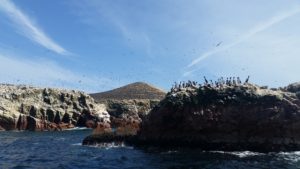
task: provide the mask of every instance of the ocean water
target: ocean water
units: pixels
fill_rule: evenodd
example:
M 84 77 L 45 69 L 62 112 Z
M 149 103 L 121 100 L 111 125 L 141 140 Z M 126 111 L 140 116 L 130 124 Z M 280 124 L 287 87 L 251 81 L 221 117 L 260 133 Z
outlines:
M 192 169 L 197 168 L 206 169 L 252 169 L 256 168 L 275 169 L 293 169 L 300 168 L 300 152 L 278 153 L 272 153 L 266 154 L 251 152 L 230 152 L 214 151 L 206 152 L 194 149 L 170 150 L 164 150 L 153 148 L 144 149 L 122 146 L 115 146 L 112 144 L 101 146 L 82 146 L 81 142 L 83 138 L 91 133 L 91 130 L 70 130 L 72 131 L 54 132 L 0 132 L 0 169 L 12 168 L 19 169 L 31 168 L 44 169 L 50 168 L 57 169 L 82 169 L 86 168 L 113 169 L 119 169 L 123 168 L 132 169 L 138 168 L 149 169 Z

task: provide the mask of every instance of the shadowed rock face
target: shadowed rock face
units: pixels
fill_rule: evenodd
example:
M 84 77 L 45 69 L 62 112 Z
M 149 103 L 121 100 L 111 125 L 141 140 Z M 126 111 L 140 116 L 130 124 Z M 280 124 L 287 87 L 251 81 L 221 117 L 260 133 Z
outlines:
M 177 92 L 169 93 L 165 99 L 160 102 L 159 106 L 153 109 L 143 124 L 136 143 L 164 146 L 198 146 L 204 149 L 271 151 L 300 149 L 300 101 L 294 93 L 270 90 L 254 85 L 249 84 L 233 86 L 217 87 L 204 86 L 197 88 L 183 88 Z
M 265 87 L 261 87 L 251 84 L 228 85 L 213 87 L 209 85 L 199 86 L 182 87 L 178 90 L 173 90 L 167 94 L 166 98 L 161 101 L 158 106 L 152 109 L 143 121 L 140 130 L 134 137 L 130 136 L 126 137 L 115 134 L 107 135 L 103 137 L 100 135 L 93 135 L 86 138 L 83 143 L 87 144 L 104 141 L 112 140 L 115 136 L 119 142 L 121 139 L 128 144 L 139 145 L 170 146 L 197 147 L 207 150 L 247 150 L 267 152 L 272 151 L 277 151 L 300 150 L 300 101 L 297 96 L 296 92 L 292 93 L 287 90 L 270 90 Z
M 51 130 L 60 130 L 66 128 L 71 128 L 75 126 L 88 127 L 95 127 L 99 121 L 109 123 L 110 117 L 106 110 L 105 104 L 96 104 L 90 96 L 82 92 L 57 89 L 45 88 L 44 89 L 25 86 L 4 85 L 0 85 L 0 126 L 5 130 L 30 130 L 34 131 Z
M 107 110 L 110 115 L 111 127 L 115 129 L 116 131 L 120 132 L 135 134 L 139 129 L 140 124 L 146 115 L 150 112 L 153 107 L 159 103 L 159 100 L 153 100 L 142 99 L 138 100 L 107 100 L 105 103 Z

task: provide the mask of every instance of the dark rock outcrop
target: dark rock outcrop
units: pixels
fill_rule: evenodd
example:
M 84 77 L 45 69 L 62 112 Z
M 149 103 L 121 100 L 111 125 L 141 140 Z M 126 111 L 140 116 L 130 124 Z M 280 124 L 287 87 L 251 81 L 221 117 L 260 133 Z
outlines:
M 300 101 L 295 93 L 284 90 L 270 90 L 265 87 L 261 87 L 248 83 L 243 84 L 215 85 L 206 84 L 203 86 L 189 86 L 181 87 L 177 90 L 173 90 L 167 94 L 166 98 L 161 101 L 146 117 L 142 123 L 141 128 L 135 136 L 126 137 L 115 134 L 109 135 L 109 139 L 116 137 L 119 142 L 120 139 L 129 144 L 138 145 L 196 147 L 206 150 L 248 150 L 265 152 L 274 151 L 279 151 L 300 150 Z M 105 141 L 108 136 L 96 135 L 91 135 L 83 142 L 87 144 L 98 142 Z
M 285 90 L 289 92 L 295 93 L 300 92 L 300 82 L 295 82 L 297 83 L 293 83 L 285 87 L 284 90 Z
M 300 82 L 295 82 L 297 83 L 293 83 L 282 89 L 287 91 L 290 92 L 295 93 L 299 100 L 300 98 Z
M 144 122 L 137 140 L 137 144 L 146 144 L 168 146 L 196 146 L 204 149 L 227 150 L 243 150 L 266 151 L 291 150 L 300 149 L 300 109 L 300 101 L 295 94 L 287 92 L 269 90 L 255 85 L 248 84 L 234 86 L 216 87 L 204 86 L 197 88 L 185 88 L 177 92 L 171 93 L 161 102 L 159 106 L 152 110 L 148 117 Z

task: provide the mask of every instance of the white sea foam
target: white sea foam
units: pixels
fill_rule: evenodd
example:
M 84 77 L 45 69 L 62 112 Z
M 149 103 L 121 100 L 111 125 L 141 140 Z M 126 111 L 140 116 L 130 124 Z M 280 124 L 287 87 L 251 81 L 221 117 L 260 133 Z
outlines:
M 73 146 L 82 146 L 82 143 L 73 143 L 75 144 L 70 144 Z
M 258 156 L 267 155 L 263 153 L 262 153 L 247 151 L 231 151 L 233 152 L 225 151 L 209 151 L 210 153 L 214 153 L 227 154 L 237 156 L 241 158 L 249 157 L 254 156 Z
M 119 148 L 124 148 L 133 149 L 133 147 L 127 146 L 123 143 L 111 142 L 109 143 L 101 143 L 94 145 L 89 145 L 89 147 L 93 147 L 106 149 Z
M 280 158 L 283 158 L 285 160 L 295 162 L 299 162 L 300 160 L 300 151 L 295 151 L 291 152 L 281 152 L 276 155 Z
M 68 131 L 79 130 L 91 130 L 91 128 L 83 127 L 73 127 L 75 128 L 66 129 L 64 129 Z

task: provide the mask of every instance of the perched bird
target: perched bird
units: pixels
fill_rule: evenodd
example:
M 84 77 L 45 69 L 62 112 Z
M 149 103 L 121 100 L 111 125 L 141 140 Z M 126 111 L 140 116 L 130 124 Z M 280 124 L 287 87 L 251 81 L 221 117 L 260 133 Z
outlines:
M 245 81 L 245 83 L 248 83 L 249 81 L 250 76 L 249 75 Z
M 208 84 L 208 81 L 204 75 L 205 84 Z

